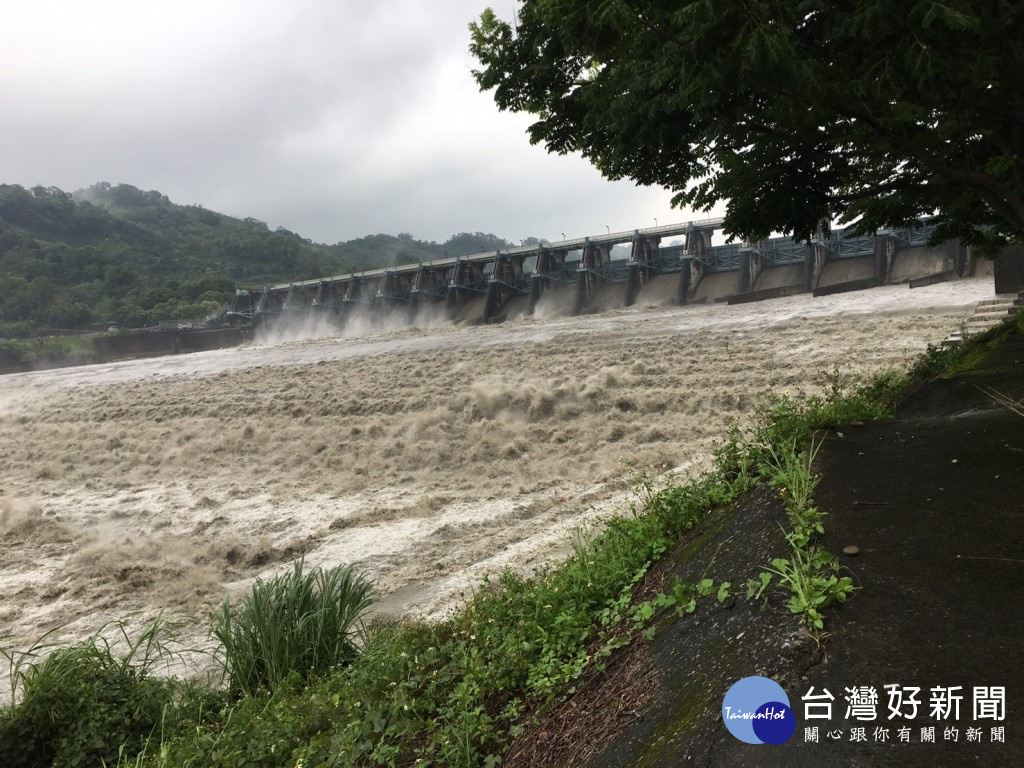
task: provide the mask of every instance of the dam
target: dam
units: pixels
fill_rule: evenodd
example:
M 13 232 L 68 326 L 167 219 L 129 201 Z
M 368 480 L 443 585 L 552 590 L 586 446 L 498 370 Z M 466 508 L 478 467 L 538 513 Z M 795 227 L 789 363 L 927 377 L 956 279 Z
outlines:
M 753 242 L 713 242 L 724 226 L 721 218 L 703 220 L 538 244 L 237 291 L 226 316 L 233 322 L 260 324 L 316 314 L 328 316 L 342 327 L 356 313 L 371 317 L 405 313 L 411 323 L 424 311 L 432 311 L 453 322 L 492 323 L 535 312 L 543 305 L 557 305 L 561 311 L 576 315 L 642 303 L 685 304 L 717 302 L 740 303 L 803 293 L 824 295 L 894 283 L 909 283 L 911 287 L 970 276 L 992 267 L 989 262 L 975 264 L 959 241 L 928 245 L 935 227 L 925 220 L 918 227 L 880 231 L 872 235 L 853 236 L 847 229 L 820 229 L 808 243 L 781 236 Z

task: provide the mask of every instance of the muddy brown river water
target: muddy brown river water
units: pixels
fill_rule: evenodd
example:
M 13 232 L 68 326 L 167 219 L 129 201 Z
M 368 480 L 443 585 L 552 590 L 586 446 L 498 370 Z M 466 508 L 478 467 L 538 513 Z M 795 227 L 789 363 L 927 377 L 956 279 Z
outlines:
M 763 390 L 816 392 L 835 371 L 846 377 L 901 366 L 952 331 L 993 291 L 991 277 L 915 289 L 893 286 L 817 299 L 800 296 L 737 306 L 641 307 L 588 316 L 520 319 L 497 326 L 414 327 L 346 337 L 284 338 L 216 352 L 5 376 L 0 379 L 0 633 L 6 650 L 22 649 L 48 629 L 62 640 L 81 638 L 120 616 L 141 622 L 163 610 L 204 633 L 210 609 L 253 582 L 286 568 L 301 554 L 312 564 L 359 563 L 376 582 L 384 614 L 437 617 L 454 607 L 485 573 L 549 562 L 566 552 L 573 530 L 627 510 L 632 472 L 691 472 L 703 465 L 732 423 L 745 423 Z

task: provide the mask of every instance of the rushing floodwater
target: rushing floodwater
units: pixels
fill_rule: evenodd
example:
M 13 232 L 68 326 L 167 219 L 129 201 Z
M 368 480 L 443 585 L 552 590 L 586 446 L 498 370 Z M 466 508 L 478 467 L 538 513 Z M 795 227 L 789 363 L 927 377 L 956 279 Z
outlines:
M 0 377 L 0 530 L 5 554 L 0 564 L 0 634 L 5 648 L 21 648 L 54 626 L 62 638 L 84 637 L 106 622 L 132 613 L 140 621 L 163 609 L 205 626 L 208 610 L 261 575 L 276 573 L 302 553 L 311 564 L 361 563 L 379 586 L 383 610 L 394 615 L 441 616 L 485 573 L 508 567 L 526 569 L 564 553 L 573 528 L 626 509 L 631 467 L 657 472 L 700 466 L 734 421 L 744 422 L 764 389 L 815 391 L 828 373 L 863 374 L 899 365 L 943 338 L 993 290 L 991 279 L 948 283 L 914 290 L 899 285 L 817 299 L 801 296 L 736 306 L 650 307 L 575 318 L 524 319 L 499 326 L 410 328 L 358 337 L 268 342 L 230 350 Z

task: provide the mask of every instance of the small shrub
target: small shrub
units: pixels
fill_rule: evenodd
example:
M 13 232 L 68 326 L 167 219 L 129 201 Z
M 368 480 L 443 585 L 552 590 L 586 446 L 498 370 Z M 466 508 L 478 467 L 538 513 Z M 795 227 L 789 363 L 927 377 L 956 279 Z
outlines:
M 911 380 L 920 382 L 927 381 L 956 365 L 965 355 L 976 339 L 970 338 L 967 342 L 957 346 L 945 347 L 939 347 L 929 344 L 925 353 L 920 356 L 910 369 L 910 375 Z
M 361 626 L 361 616 L 372 602 L 370 583 L 350 566 L 337 567 L 325 570 L 319 567 L 303 573 L 304 562 L 300 559 L 294 563 L 292 572 L 264 581 L 258 579 L 253 588 L 236 609 L 227 600 L 215 616 L 214 634 L 223 646 L 225 671 L 234 691 L 252 694 L 263 688 L 272 689 L 296 675 L 302 680 L 348 664 L 358 655 L 356 635 Z
M 116 655 L 108 641 L 100 633 L 79 644 L 55 650 L 39 662 L 33 662 L 47 646 L 39 645 L 18 656 L 6 655 L 12 672 L 12 687 L 22 693 L 18 702 L 0 713 L 0 763 L 7 768 L 70 768 L 115 765 L 121 755 L 140 753 L 161 722 L 166 707 L 171 703 L 174 690 L 172 682 L 149 675 L 154 664 L 166 653 L 161 637 L 167 630 L 161 619 L 149 625 L 138 640 L 130 641 L 124 625 L 117 625 L 129 650 L 122 656 Z

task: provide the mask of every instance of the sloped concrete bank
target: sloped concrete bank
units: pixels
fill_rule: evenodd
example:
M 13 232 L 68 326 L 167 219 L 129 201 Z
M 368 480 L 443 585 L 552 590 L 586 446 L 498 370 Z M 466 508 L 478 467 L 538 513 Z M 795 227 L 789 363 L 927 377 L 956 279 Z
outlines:
M 771 677 L 788 691 L 797 689 L 804 673 L 822 658 L 814 642 L 785 606 L 785 596 L 772 595 L 766 604 L 733 597 L 720 606 L 711 599 L 702 601 L 693 615 L 664 624 L 650 644 L 652 662 L 649 673 L 659 681 L 650 705 L 588 765 L 594 768 L 620 768 L 624 766 L 667 766 L 713 764 L 724 748 L 735 748 L 737 758 L 755 764 L 764 750 L 735 740 L 726 730 L 721 716 L 723 696 L 738 679 L 754 675 Z M 766 487 L 759 488 L 735 510 L 719 510 L 710 515 L 687 544 L 672 555 L 671 573 L 692 584 L 705 577 L 732 583 L 734 592 L 743 593 L 747 578 L 755 578 L 772 558 L 784 555 L 788 547 L 781 529 L 788 524 L 782 502 Z
M 785 606 L 786 597 L 778 593 L 762 603 L 732 596 L 720 605 L 712 597 L 700 600 L 696 612 L 678 619 L 664 618 L 651 641 L 639 637 L 603 674 L 588 682 L 574 698 L 545 718 L 515 745 L 505 766 L 589 766 L 603 768 L 704 764 L 724 737 L 731 739 L 721 720 L 722 696 L 734 682 L 747 675 L 771 676 L 789 690 L 797 686 L 806 670 L 821 660 L 818 647 Z M 742 593 L 747 579 L 757 577 L 764 565 L 787 550 L 782 527 L 789 525 L 781 499 L 766 486 L 760 486 L 738 505 L 711 511 L 697 527 L 655 566 L 637 591 L 648 598 L 659 591 L 670 591 L 675 577 L 692 584 L 704 578 L 731 582 L 734 593 Z

